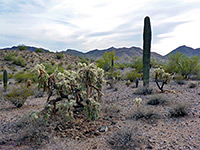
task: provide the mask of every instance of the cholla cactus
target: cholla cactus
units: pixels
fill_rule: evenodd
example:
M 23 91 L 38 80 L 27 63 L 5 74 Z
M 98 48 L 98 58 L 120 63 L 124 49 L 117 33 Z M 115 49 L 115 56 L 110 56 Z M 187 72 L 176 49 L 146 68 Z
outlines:
M 75 101 L 75 103 L 72 103 L 73 106 L 71 106 L 70 102 L 70 107 L 78 106 L 82 107 L 87 108 L 88 114 L 88 118 L 93 120 L 97 118 L 98 118 L 98 113 L 100 109 L 100 105 L 99 103 L 95 101 L 96 95 L 97 93 L 99 98 L 103 95 L 102 91 L 102 87 L 104 82 L 104 73 L 103 69 L 98 68 L 95 64 L 91 64 L 87 65 L 84 63 L 79 63 L 78 66 L 77 71 L 66 70 L 62 73 L 57 71 L 55 71 L 50 77 L 45 70 L 45 67 L 42 65 L 37 65 L 34 70 L 38 71 L 39 79 L 39 85 L 43 87 L 48 90 L 49 95 L 47 99 L 47 103 L 55 105 L 52 111 L 56 112 L 56 103 L 64 98 L 67 99 L 68 103 L 71 101 Z M 56 93 L 59 97 L 55 100 L 50 100 L 50 97 L 54 94 L 52 93 Z M 72 114 L 72 108 L 68 109 L 68 105 L 65 106 L 67 114 Z M 57 105 L 59 106 L 59 110 L 61 110 L 61 105 Z M 62 111 L 63 109 L 65 107 L 62 107 Z
M 168 73 L 166 73 L 164 69 L 160 68 L 156 68 L 153 73 L 153 78 L 154 78 L 156 83 L 158 87 L 161 91 L 162 92 L 164 92 L 163 88 L 165 84 L 171 83 L 170 82 L 173 78 L 173 76 Z M 159 82 L 163 82 L 162 83 L 160 87 Z
M 140 104 L 142 100 L 141 98 L 136 98 L 133 100 L 137 107 L 139 108 L 140 106 Z

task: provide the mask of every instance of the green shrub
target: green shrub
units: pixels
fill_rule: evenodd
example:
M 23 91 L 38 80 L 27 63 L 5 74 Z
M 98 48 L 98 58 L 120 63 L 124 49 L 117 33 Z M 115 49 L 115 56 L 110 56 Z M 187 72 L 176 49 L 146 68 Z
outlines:
M 88 65 L 89 63 L 89 62 L 86 58 L 80 57 L 78 58 L 82 59 L 78 62 L 83 63 L 84 63 Z
M 18 48 L 18 50 L 23 51 L 23 50 L 27 50 L 27 47 L 24 45 L 19 45 Z
M 122 79 L 125 80 L 130 80 L 132 83 L 137 77 L 139 77 L 137 78 L 142 77 L 142 73 L 138 73 L 136 70 L 132 70 L 128 72 L 122 76 Z
M 14 61 L 14 60 L 17 55 L 17 53 L 15 52 L 9 52 L 8 54 L 4 56 L 4 59 L 8 61 Z
M 21 56 L 18 57 L 13 60 L 13 62 L 14 64 L 19 66 L 24 67 L 26 66 L 26 63 L 23 57 Z
M 19 82 L 18 83 L 22 82 L 26 82 L 27 80 L 31 80 L 32 82 L 36 82 L 37 80 L 37 75 L 35 74 L 22 71 L 20 72 L 19 72 L 16 74 L 14 76 L 15 81 Z
M 70 64 L 68 64 L 67 69 L 70 70 L 74 67 Z
M 57 60 L 58 59 L 63 59 L 64 58 L 64 54 L 62 53 L 56 53 Z
M 20 84 L 20 85 L 12 87 L 11 91 L 8 94 L 4 95 L 4 99 L 10 102 L 16 106 L 18 108 L 22 107 L 29 96 L 33 95 L 34 94 L 34 90 L 30 88 L 27 88 L 25 84 Z
M 8 79 L 11 79 L 13 76 L 13 74 L 9 74 L 8 72 Z M 0 81 L 4 80 L 3 79 L 3 74 L 4 73 L 0 74 Z
M 43 53 L 44 51 L 42 48 L 38 48 L 34 51 L 37 53 Z

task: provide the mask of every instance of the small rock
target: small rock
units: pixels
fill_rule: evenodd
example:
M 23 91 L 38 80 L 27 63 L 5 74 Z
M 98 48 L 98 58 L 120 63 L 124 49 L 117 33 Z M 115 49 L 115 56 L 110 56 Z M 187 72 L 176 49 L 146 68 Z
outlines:
M 99 131 L 102 132 L 107 132 L 108 131 L 108 127 L 106 126 L 102 126 Z
M 153 148 L 149 143 L 146 148 L 150 149 L 154 149 Z

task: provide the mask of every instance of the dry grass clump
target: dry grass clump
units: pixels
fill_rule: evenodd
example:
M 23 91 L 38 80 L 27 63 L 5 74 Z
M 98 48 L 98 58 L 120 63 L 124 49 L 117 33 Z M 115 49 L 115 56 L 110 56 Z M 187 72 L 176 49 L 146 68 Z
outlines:
M 108 141 L 108 142 L 112 149 L 119 150 L 129 150 L 140 149 L 141 147 L 142 141 L 137 134 L 137 130 L 136 132 L 129 128 L 122 128 L 120 131 L 113 134 Z
M 141 87 L 137 89 L 134 94 L 139 95 L 149 95 L 154 93 L 152 88 L 148 87 L 143 88 L 145 87 Z
M 18 108 L 22 107 L 29 96 L 33 95 L 34 93 L 34 88 L 32 87 L 27 88 L 25 84 L 20 84 L 16 86 L 14 86 L 3 96 L 4 100 L 8 101 L 15 105 Z
M 198 83 L 194 81 L 191 81 L 188 86 L 190 88 L 194 88 L 198 86 Z
M 154 97 L 153 95 L 147 103 L 149 105 L 165 105 L 169 104 L 169 102 L 168 97 L 167 97 L 163 95 L 154 95 Z
M 180 103 L 176 103 L 176 105 L 175 103 L 171 109 L 170 108 L 169 114 L 170 112 L 170 117 L 176 117 L 174 118 L 184 117 L 188 115 L 188 108 L 186 104 Z
M 137 109 L 132 111 L 126 115 L 126 118 L 129 119 L 139 120 L 141 119 L 148 122 L 149 123 L 151 123 L 155 121 L 155 120 L 160 118 L 160 116 L 156 110 L 150 107 L 141 107 Z

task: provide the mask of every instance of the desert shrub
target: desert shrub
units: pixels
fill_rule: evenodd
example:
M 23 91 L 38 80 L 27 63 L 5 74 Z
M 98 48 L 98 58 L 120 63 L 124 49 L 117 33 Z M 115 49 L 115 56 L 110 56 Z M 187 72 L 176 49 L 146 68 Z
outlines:
M 118 106 L 113 104 L 104 104 L 104 106 L 103 104 L 101 108 L 102 112 L 103 112 L 107 114 L 108 116 L 112 116 L 119 117 L 119 114 L 120 110 Z
M 156 111 L 155 109 L 148 107 L 142 107 L 144 108 L 140 108 L 129 112 L 126 116 L 127 119 L 132 119 L 137 120 L 141 119 L 148 122 L 148 123 L 152 123 L 152 121 L 156 120 L 154 119 L 159 119 L 160 117 L 160 116 Z
M 23 45 L 19 45 L 18 48 L 18 50 L 23 51 L 23 50 L 27 50 L 27 46 Z
M 105 71 L 109 71 L 111 68 L 115 68 L 115 61 L 120 59 L 119 58 L 118 56 L 115 56 L 115 51 L 111 51 L 113 52 L 105 52 L 102 57 L 104 59 L 100 59 L 96 61 L 97 66 L 105 70 Z
M 122 69 L 127 68 L 131 67 L 131 65 L 127 63 L 116 63 L 116 69 L 119 69 L 124 70 Z
M 86 58 L 80 57 L 79 56 L 80 60 L 79 62 L 82 63 L 84 63 L 88 65 L 89 63 L 89 62 Z
M 172 108 L 170 109 L 169 114 L 170 112 L 170 117 L 175 117 L 176 118 L 183 117 L 188 115 L 188 110 L 186 104 L 179 103 L 175 103 L 177 104 L 174 104 Z
M 19 66 L 24 67 L 26 66 L 26 63 L 23 57 L 21 56 L 18 57 L 13 60 L 13 63 Z
M 169 102 L 168 98 L 166 96 L 160 95 L 154 95 L 154 97 L 153 95 L 147 103 L 149 105 L 167 105 Z
M 62 53 L 56 53 L 57 60 L 58 59 L 63 59 L 64 58 L 64 54 Z
M 198 83 L 194 81 L 193 81 L 189 82 L 188 88 L 189 87 L 190 88 L 194 88 L 198 86 Z
M 185 77 L 186 79 L 189 75 L 196 74 L 194 75 L 198 74 L 200 68 L 199 65 L 200 65 L 199 62 L 199 57 L 197 56 L 188 57 L 187 55 L 181 54 L 179 51 L 178 53 L 169 55 L 169 59 L 168 64 L 167 63 L 165 70 L 166 68 L 167 72 L 173 73 L 177 73 Z
M 18 108 L 22 107 L 29 96 L 33 95 L 34 94 L 34 90 L 31 88 L 27 88 L 25 84 L 20 84 L 20 85 L 12 87 L 12 88 L 8 94 L 4 95 L 4 99 L 7 101 L 11 102 L 13 104 Z
M 22 82 L 26 82 L 27 80 L 31 80 L 32 82 L 36 82 L 37 80 L 37 75 L 35 74 L 34 73 L 21 71 L 22 72 L 18 72 L 17 74 L 14 75 L 15 82 L 16 80 L 18 83 Z
M 136 149 L 134 148 L 140 149 L 141 147 L 140 142 L 141 144 L 141 140 L 135 131 L 135 133 L 133 133 L 132 129 L 124 128 L 123 127 L 120 131 L 113 134 L 108 141 L 108 142 L 112 149 L 121 150 L 129 150 Z
M 67 69 L 70 70 L 74 67 L 70 64 L 68 64 Z
M 143 71 L 143 58 L 141 57 L 138 58 L 136 55 L 135 57 L 133 57 L 131 61 L 132 63 L 132 67 L 135 68 L 138 73 L 142 73 Z
M 17 71 L 17 69 L 13 66 L 9 66 L 9 68 L 13 71 Z
M 175 74 L 173 78 L 177 84 L 182 85 L 186 84 L 186 81 L 184 80 L 184 76 L 177 74 L 176 75 Z
M 141 87 L 137 88 L 134 94 L 139 95 L 149 95 L 154 93 L 152 88 L 150 87 Z
M 138 73 L 136 70 L 132 70 L 128 72 L 122 76 L 122 79 L 125 80 L 130 80 L 132 82 L 137 78 L 142 77 L 142 73 Z
M 8 61 L 13 61 L 17 55 L 17 53 L 15 52 L 9 52 L 8 54 L 4 56 L 4 59 Z
M 43 53 L 44 51 L 42 48 L 38 48 L 34 51 L 37 53 Z

